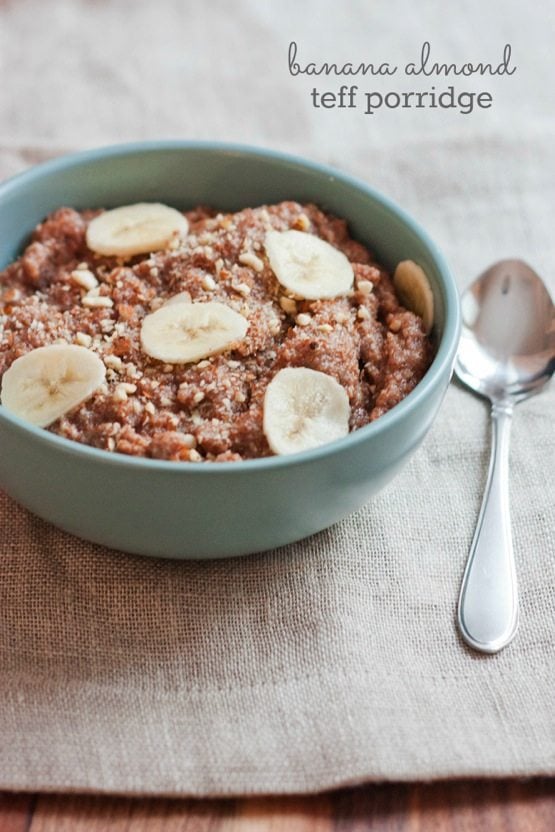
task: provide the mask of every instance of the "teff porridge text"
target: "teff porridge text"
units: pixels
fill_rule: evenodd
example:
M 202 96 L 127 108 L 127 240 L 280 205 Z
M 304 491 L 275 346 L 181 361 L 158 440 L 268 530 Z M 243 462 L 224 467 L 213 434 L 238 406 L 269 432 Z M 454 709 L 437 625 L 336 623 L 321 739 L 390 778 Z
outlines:
M 401 67 L 388 61 L 376 62 L 341 63 L 325 61 L 319 63 L 313 61 L 303 62 L 297 42 L 293 41 L 289 44 L 288 57 L 289 73 L 293 76 L 344 78 L 361 76 L 380 77 L 391 77 L 399 73 L 408 77 L 445 79 L 475 76 L 512 76 L 518 68 L 512 64 L 512 44 L 505 44 L 499 59 L 491 61 L 440 62 L 433 57 L 431 42 L 424 41 L 417 59 L 409 61 Z M 433 85 L 425 91 L 375 90 L 361 91 L 357 84 L 342 84 L 334 89 L 324 89 L 314 85 L 310 93 L 312 106 L 317 109 L 361 109 L 369 116 L 380 110 L 403 109 L 451 109 L 468 116 L 476 109 L 489 109 L 493 103 L 493 94 L 488 91 L 466 91 L 451 83 L 439 90 Z

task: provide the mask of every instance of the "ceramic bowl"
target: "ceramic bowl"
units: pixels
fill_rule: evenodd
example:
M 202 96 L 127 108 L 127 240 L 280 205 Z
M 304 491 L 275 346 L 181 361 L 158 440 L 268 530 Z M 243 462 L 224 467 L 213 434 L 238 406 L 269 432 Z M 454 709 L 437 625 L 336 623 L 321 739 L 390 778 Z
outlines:
M 459 296 L 445 261 L 425 232 L 403 210 L 362 182 L 327 167 L 271 151 L 212 143 L 156 142 L 104 148 L 61 158 L 36 167 L 0 185 L 0 269 L 17 257 L 36 224 L 58 206 L 109 207 L 141 201 L 159 201 L 184 209 L 202 203 L 225 211 L 288 199 L 313 202 L 348 221 L 352 236 L 369 245 L 379 261 L 392 269 L 399 260 L 414 259 L 426 270 L 432 284 L 436 304 L 435 333 L 438 353 L 426 375 L 409 396 L 380 419 L 340 440 L 303 453 L 234 463 L 179 463 L 129 457 L 94 449 L 30 426 L 0 407 L 0 486 L 17 501 L 42 518 L 81 538 L 136 554 L 177 558 L 207 558 L 240 555 L 277 547 L 302 538 L 331 525 L 364 504 L 401 470 L 430 428 L 449 383 L 459 335 Z

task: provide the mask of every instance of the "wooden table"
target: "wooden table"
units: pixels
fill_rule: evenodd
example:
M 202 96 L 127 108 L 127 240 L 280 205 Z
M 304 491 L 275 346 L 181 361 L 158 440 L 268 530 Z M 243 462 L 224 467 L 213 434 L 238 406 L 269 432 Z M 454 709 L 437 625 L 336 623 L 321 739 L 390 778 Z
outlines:
M 410 785 L 396 784 L 368 786 L 308 797 L 278 797 L 247 799 L 210 800 L 137 799 L 96 796 L 28 795 L 0 793 L 0 832 L 161 832 L 362 832 L 368 830 L 381 832 L 555 832 L 555 780 L 537 779 L 525 781 L 473 781 Z

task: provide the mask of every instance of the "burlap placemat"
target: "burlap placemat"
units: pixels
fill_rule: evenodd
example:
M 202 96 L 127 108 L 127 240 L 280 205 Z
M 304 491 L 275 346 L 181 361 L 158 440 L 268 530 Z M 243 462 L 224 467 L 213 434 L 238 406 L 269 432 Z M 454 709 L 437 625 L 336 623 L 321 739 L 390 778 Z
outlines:
M 555 606 L 553 421 L 555 389 L 517 408 L 511 458 L 513 525 L 520 583 L 522 625 L 516 642 L 496 657 L 474 655 L 458 640 L 454 618 L 456 599 L 484 485 L 489 443 L 486 405 L 453 385 L 432 431 L 405 471 L 377 499 L 338 526 L 286 549 L 244 559 L 200 564 L 140 559 L 85 544 L 36 519 L 3 496 L 0 500 L 0 787 L 31 790 L 71 790 L 208 795 L 311 791 L 367 779 L 424 779 L 454 776 L 555 774 L 554 657 Z M 320 3 L 238 1 L 227 16 L 228 4 L 165 3 L 115 3 L 24 0 L 1 5 L 0 48 L 11 82 L 0 85 L 0 109 L 8 126 L 0 142 L 1 178 L 59 151 L 123 139 L 178 136 L 231 139 L 276 146 L 339 165 L 379 187 L 415 214 L 444 249 L 462 286 L 498 257 L 520 255 L 550 279 L 555 272 L 555 236 L 552 231 L 555 125 L 545 82 L 551 62 L 549 3 L 536 3 L 533 13 L 515 0 L 487 4 L 471 0 L 444 14 L 444 3 L 422 0 L 417 13 L 403 0 L 381 5 L 353 2 L 349 14 L 331 2 L 323 16 Z M 312 46 L 313 57 L 369 57 L 369 47 L 401 57 L 429 36 L 454 60 L 479 56 L 513 39 L 520 69 L 509 86 L 496 81 L 496 108 L 477 119 L 451 114 L 393 112 L 378 120 L 310 109 L 304 87 L 285 73 L 281 63 L 290 37 Z

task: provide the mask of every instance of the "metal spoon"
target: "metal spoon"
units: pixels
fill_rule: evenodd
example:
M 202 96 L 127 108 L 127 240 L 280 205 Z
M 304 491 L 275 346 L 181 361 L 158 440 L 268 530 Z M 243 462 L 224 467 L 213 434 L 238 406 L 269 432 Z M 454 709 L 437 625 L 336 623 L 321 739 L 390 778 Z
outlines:
M 458 608 L 458 620 L 462 637 L 474 649 L 487 653 L 498 652 L 514 638 L 518 624 L 518 599 L 511 530 L 508 483 L 510 424 L 514 405 L 540 392 L 555 370 L 555 310 L 548 291 L 536 273 L 521 260 L 505 260 L 492 265 L 464 292 L 462 299 L 463 331 L 454 370 L 460 380 L 474 391 L 491 401 L 492 443 L 490 463 L 484 496 L 462 583 Z

